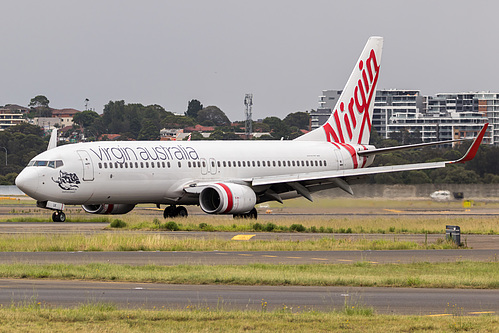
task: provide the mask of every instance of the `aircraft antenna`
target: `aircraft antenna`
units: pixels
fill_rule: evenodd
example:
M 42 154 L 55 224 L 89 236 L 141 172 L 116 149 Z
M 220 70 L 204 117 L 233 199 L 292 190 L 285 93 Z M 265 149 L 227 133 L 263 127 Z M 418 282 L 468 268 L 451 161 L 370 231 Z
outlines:
M 245 117 L 246 115 L 245 126 L 246 138 L 249 139 L 253 131 L 252 128 L 252 105 L 253 105 L 252 101 L 253 95 L 251 94 L 246 94 L 245 97 L 244 101 L 245 109 Z

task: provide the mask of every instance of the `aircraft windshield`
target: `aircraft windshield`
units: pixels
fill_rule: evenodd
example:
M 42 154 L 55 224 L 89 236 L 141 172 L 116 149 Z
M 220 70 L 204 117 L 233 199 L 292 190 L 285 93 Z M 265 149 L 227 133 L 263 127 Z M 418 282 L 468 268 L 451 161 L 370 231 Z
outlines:
M 37 160 L 33 160 L 28 163 L 28 167 L 31 166 L 39 167 L 41 166 L 45 166 L 56 169 L 64 165 L 64 164 L 62 160 L 44 161 Z

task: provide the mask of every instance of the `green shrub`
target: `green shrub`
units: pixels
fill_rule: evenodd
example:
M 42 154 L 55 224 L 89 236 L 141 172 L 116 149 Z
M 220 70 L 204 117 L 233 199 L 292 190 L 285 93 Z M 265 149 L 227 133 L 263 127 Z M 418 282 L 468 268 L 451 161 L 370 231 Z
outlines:
M 266 227 L 265 225 L 265 230 L 269 232 L 273 231 L 273 230 L 277 229 L 277 225 L 276 225 L 272 223 L 267 223 Z
M 115 228 L 122 228 L 126 227 L 126 223 L 122 220 L 118 219 L 116 219 L 111 222 L 110 227 Z
M 171 231 L 175 231 L 179 230 L 179 226 L 173 221 L 171 221 L 169 222 L 164 225 L 164 228 Z
M 207 228 L 208 224 L 203 222 L 199 224 L 199 229 L 203 230 Z
M 264 226 L 263 225 L 259 223 L 255 223 L 254 225 L 253 223 L 253 227 L 252 225 L 253 230 L 257 231 L 261 231 L 264 230 Z
M 301 224 L 293 224 L 290 226 L 290 230 L 293 231 L 299 232 L 303 232 L 307 229 Z

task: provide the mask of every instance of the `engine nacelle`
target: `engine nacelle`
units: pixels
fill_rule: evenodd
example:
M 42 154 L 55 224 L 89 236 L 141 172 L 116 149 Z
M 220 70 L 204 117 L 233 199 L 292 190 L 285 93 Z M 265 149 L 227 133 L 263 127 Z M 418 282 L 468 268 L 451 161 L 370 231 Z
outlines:
M 246 213 L 253 209 L 256 203 L 256 194 L 250 187 L 243 185 L 227 183 L 218 183 L 205 187 L 201 192 L 199 198 L 200 207 L 205 213 L 212 214 L 239 214 Z
M 99 205 L 82 205 L 82 209 L 83 208 L 85 212 L 93 214 L 125 214 L 131 211 L 135 206 L 136 205 L 128 204 L 101 204 Z

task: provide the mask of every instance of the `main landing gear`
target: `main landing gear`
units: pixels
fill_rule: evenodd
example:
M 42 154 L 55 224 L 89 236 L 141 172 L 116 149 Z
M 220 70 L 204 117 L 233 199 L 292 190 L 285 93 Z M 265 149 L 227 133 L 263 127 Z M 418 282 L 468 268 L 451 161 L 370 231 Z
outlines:
M 233 218 L 241 218 L 250 219 L 254 219 L 256 220 L 258 216 L 256 208 L 253 208 L 250 212 L 242 214 L 233 214 Z
M 64 212 L 59 210 L 53 212 L 52 217 L 53 222 L 65 222 L 66 220 L 66 216 Z
M 187 217 L 188 215 L 188 213 L 185 207 L 181 206 L 176 207 L 175 205 L 173 205 L 166 207 L 164 210 L 163 215 L 166 220 L 166 218 L 183 217 Z

